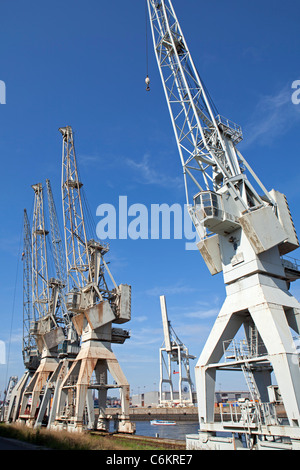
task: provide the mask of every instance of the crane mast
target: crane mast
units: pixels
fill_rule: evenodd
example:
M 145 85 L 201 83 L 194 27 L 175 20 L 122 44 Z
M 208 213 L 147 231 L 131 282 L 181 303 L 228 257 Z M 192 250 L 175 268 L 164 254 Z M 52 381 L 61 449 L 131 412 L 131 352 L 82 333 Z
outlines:
M 73 133 L 70 125 L 59 129 L 63 137 L 62 168 L 62 197 L 63 209 L 64 231 L 66 255 L 67 277 L 67 290 L 69 293 L 73 287 L 79 289 L 91 281 L 89 277 L 91 273 L 88 251 L 86 229 L 84 219 L 82 197 L 80 189 L 83 186 L 79 179 L 75 150 Z
M 56 276 L 60 284 L 59 287 L 59 298 L 62 315 L 66 332 L 67 339 L 64 344 L 63 347 L 66 353 L 70 353 L 73 348 L 76 348 L 75 343 L 80 343 L 66 305 L 67 281 L 66 258 L 64 251 L 64 246 L 62 241 L 54 199 L 50 181 L 48 178 L 46 182 L 50 228 L 53 257 L 55 265 Z M 74 346 L 71 346 L 72 342 Z
M 299 248 L 299 242 L 285 195 L 273 189 L 268 191 L 250 166 L 237 147 L 243 137 L 241 128 L 218 113 L 197 71 L 175 13 L 171 0 L 147 0 L 155 53 L 182 165 L 189 213 L 199 236 L 198 248 L 211 274 L 222 272 L 226 289 L 226 298 L 200 356 L 195 370 L 200 428 L 199 436 L 187 436 L 187 447 L 200 449 L 234 448 L 239 444 L 234 438 L 224 438 L 223 431 L 240 432 L 242 428 L 249 448 L 269 448 L 263 436 L 280 436 L 281 442 L 278 447 L 295 449 L 300 447 L 300 375 L 298 354 L 293 340 L 291 329 L 300 334 L 300 304 L 289 292 L 290 281 L 300 278 L 300 273 L 296 265 L 289 270 L 282 256 Z M 217 424 L 214 419 L 214 397 L 217 371 L 230 369 L 243 371 L 251 394 L 256 397 L 251 406 L 241 405 L 241 414 L 227 417 L 226 423 Z M 281 426 L 271 399 L 272 370 L 276 379 L 289 422 L 288 426 Z M 242 326 L 245 333 L 244 347 L 236 347 L 235 336 Z M 285 435 L 290 437 L 289 444 L 282 442 Z M 221 432 L 221 437 L 215 437 L 215 431 Z
M 57 278 L 61 283 L 64 290 L 65 290 L 67 279 L 65 262 L 65 258 L 61 236 L 58 222 L 57 213 L 50 181 L 48 178 L 46 181 L 48 208 L 50 227 L 52 245 L 53 257 L 55 265 L 55 269 Z M 66 311 L 65 305 L 63 310 Z
M 50 295 L 48 273 L 46 237 L 49 232 L 45 229 L 44 206 L 43 189 L 41 183 L 32 186 L 35 194 L 34 203 L 34 209 L 32 229 L 32 274 L 33 278 L 32 287 L 33 297 L 32 301 L 33 305 L 33 313 L 34 319 L 37 323 L 42 318 L 48 316 L 48 306 Z
M 23 344 L 22 351 L 24 364 L 27 369 L 32 370 L 30 369 L 36 370 L 39 361 L 36 343 L 31 331 L 33 323 L 32 298 L 32 251 L 31 230 L 27 212 L 24 208 L 23 246 L 23 251 L 22 255 L 23 265 Z

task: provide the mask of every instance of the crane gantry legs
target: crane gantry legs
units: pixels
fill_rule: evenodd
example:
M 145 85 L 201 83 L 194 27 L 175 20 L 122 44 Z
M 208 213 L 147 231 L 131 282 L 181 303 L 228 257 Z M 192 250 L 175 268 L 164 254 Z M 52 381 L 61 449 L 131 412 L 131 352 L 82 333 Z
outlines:
M 121 413 L 118 417 L 117 427 L 116 431 L 130 433 L 134 432 L 134 428 L 129 418 L 129 385 L 114 354 L 111 350 L 110 345 L 96 341 L 90 341 L 83 344 L 80 352 L 73 363 L 60 388 L 58 402 L 56 420 L 52 427 L 80 431 L 86 428 L 109 431 L 109 421 L 105 411 L 106 405 L 107 390 L 110 388 L 119 388 L 121 393 Z M 89 392 L 93 390 L 98 391 L 99 414 L 98 421 L 96 424 L 93 406 L 91 406 Z M 107 374 L 108 370 L 116 384 L 107 384 Z M 84 415 L 87 406 L 87 424 Z
M 200 423 L 199 445 L 201 449 L 201 438 L 205 435 L 206 442 L 203 447 L 209 447 L 207 443 L 210 437 L 215 445 L 218 438 L 212 437 L 217 430 L 223 430 L 223 423 L 215 423 L 214 408 L 214 397 L 217 370 L 239 368 L 244 362 L 249 365 L 254 375 L 259 393 L 255 400 L 257 408 L 253 411 L 249 408 L 248 419 L 252 418 L 250 434 L 259 436 L 265 432 L 271 437 L 291 435 L 294 440 L 294 448 L 300 440 L 300 381 L 299 356 L 294 344 L 290 327 L 300 334 L 299 316 L 300 312 L 300 304 L 284 287 L 284 281 L 267 279 L 267 283 L 262 280 L 257 284 L 258 279 L 246 279 L 240 282 L 239 288 L 235 286 L 227 287 L 227 297 L 201 354 L 195 369 Z M 246 354 L 237 353 L 233 356 L 226 355 L 226 348 L 232 341 L 241 326 L 247 326 L 250 320 L 255 325 L 262 343 L 255 348 L 247 348 Z M 271 386 L 271 374 L 273 370 L 285 408 L 289 424 L 285 426 L 280 425 L 275 413 L 270 413 L 270 403 L 267 409 L 266 404 L 270 401 L 267 388 Z M 237 433 L 241 425 L 236 418 L 226 422 L 226 430 Z M 225 440 L 219 437 L 219 446 Z M 224 354 L 225 362 L 219 362 Z

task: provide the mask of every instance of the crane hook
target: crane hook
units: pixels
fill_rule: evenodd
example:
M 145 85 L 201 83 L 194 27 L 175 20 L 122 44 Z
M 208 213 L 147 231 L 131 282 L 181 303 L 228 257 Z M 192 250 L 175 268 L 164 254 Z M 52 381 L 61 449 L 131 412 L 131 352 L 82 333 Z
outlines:
M 146 91 L 150 91 L 150 85 L 149 87 L 150 81 L 150 80 L 148 76 L 148 74 L 145 80 L 146 86 Z

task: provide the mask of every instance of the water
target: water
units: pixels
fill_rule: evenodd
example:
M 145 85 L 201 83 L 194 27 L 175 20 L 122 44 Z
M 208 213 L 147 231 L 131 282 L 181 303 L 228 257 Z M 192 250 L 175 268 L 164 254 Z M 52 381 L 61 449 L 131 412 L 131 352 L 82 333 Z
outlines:
M 198 434 L 199 426 L 199 422 L 184 421 L 180 421 L 176 422 L 176 425 L 169 426 L 159 425 L 151 425 L 150 421 L 136 421 L 136 435 L 146 436 L 150 437 L 154 437 L 158 434 L 160 438 L 172 439 L 181 440 L 185 440 L 186 434 Z
M 136 435 L 146 436 L 151 437 L 158 437 L 168 439 L 183 440 L 184 442 L 186 438 L 186 434 L 198 434 L 199 430 L 199 422 L 184 421 L 180 421 L 176 422 L 176 425 L 169 426 L 159 425 L 151 425 L 150 421 L 135 421 L 136 427 Z M 231 437 L 232 433 L 230 432 L 226 432 L 218 433 L 217 431 L 216 436 L 221 435 L 227 437 Z

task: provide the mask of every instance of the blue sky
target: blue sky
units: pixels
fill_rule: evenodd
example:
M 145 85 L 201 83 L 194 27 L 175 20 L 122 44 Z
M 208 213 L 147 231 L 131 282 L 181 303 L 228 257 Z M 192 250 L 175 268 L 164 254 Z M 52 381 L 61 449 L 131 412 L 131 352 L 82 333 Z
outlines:
M 21 243 L 23 210 L 26 206 L 31 218 L 33 199 L 32 184 L 50 179 L 57 207 L 60 212 L 61 138 L 58 128 L 70 124 L 74 130 L 78 164 L 92 215 L 97 224 L 96 208 L 105 202 L 118 207 L 119 196 L 127 196 L 128 206 L 139 202 L 150 209 L 151 204 L 185 204 L 181 166 L 151 42 L 149 40 L 149 69 L 151 92 L 145 92 L 146 61 L 145 48 L 145 6 L 143 0 L 105 2 L 93 0 L 82 1 L 74 0 L 44 2 L 15 0 L 1 3 L 0 61 L 0 79 L 6 83 L 6 105 L 0 105 L 0 149 L 1 167 L 0 206 L 1 213 L 0 240 L 1 323 L 0 338 L 10 350 L 9 365 L 0 364 L 0 391 L 4 388 L 7 375 L 22 375 L 23 369 L 21 350 L 22 328 L 22 278 Z M 191 0 L 174 0 L 174 5 L 195 63 L 220 113 L 241 125 L 244 132 L 244 140 L 238 147 L 268 189 L 274 188 L 285 193 L 288 199 L 296 227 L 300 228 L 299 149 L 300 105 L 294 105 L 291 100 L 293 81 L 299 79 L 299 26 L 300 4 L 295 0 L 280 1 L 276 0 L 235 0 L 207 2 Z M 111 270 L 117 282 L 132 284 L 132 321 L 124 326 L 131 329 L 131 339 L 114 349 L 134 392 L 157 388 L 159 379 L 159 348 L 163 342 L 159 295 L 166 295 L 169 318 L 180 339 L 189 347 L 190 353 L 198 357 L 225 297 L 222 275 L 211 277 L 199 253 L 185 250 L 185 240 L 117 240 L 111 240 L 108 256 Z M 243 381 L 236 375 L 219 378 L 222 389 L 245 388 Z M 300 288 L 295 284 L 293 291 L 300 299 Z

